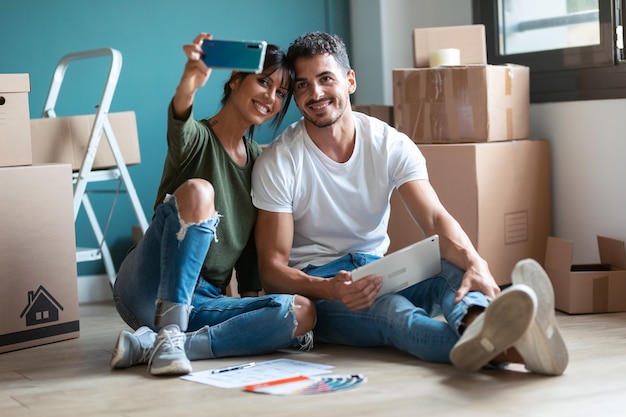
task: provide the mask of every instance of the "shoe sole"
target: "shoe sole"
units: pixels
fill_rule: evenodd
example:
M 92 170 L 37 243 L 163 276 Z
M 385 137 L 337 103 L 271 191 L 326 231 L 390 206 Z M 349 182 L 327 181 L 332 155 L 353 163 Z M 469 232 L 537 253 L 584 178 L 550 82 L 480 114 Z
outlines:
M 555 314 L 554 291 L 550 279 L 541 266 L 535 261 L 531 259 L 525 259 L 517 263 L 512 273 L 512 283 L 517 284 L 523 284 L 529 286 L 536 293 L 538 302 L 537 314 L 527 335 L 518 342 L 515 347 L 524 359 L 526 368 L 532 372 L 548 375 L 561 375 L 567 367 L 569 358 L 567 348 L 558 327 Z
M 118 336 L 112 355 L 110 362 L 110 369 L 120 369 L 129 367 L 131 365 L 121 365 L 120 362 L 126 357 L 127 347 L 124 342 L 126 335 L 132 335 L 129 331 L 123 330 Z
M 186 375 L 192 372 L 192 368 L 190 362 L 180 361 L 175 361 L 163 367 L 157 368 L 152 366 L 149 370 L 152 375 L 157 376 L 175 376 Z
M 537 300 L 531 289 L 523 285 L 518 285 L 507 289 L 492 301 L 483 314 L 477 317 L 465 332 L 466 338 L 461 337 L 450 353 L 450 358 L 455 367 L 463 371 L 474 372 L 479 370 L 486 365 L 498 355 L 514 345 L 524 335 L 531 325 L 536 313 Z M 475 326 L 479 326 L 479 331 L 475 331 Z

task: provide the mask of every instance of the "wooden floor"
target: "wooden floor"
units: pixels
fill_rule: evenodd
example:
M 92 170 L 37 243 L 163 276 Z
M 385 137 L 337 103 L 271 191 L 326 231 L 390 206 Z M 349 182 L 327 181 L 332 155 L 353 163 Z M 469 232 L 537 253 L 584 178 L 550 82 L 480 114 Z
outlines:
M 339 374 L 362 373 L 369 379 L 365 385 L 349 390 L 325 394 L 302 396 L 272 396 L 248 393 L 238 389 L 223 389 L 172 378 L 151 377 L 144 366 L 115 371 L 109 370 L 108 361 L 118 332 L 126 327 L 117 315 L 111 303 L 81 305 L 81 338 L 0 354 L 0 416 L 247 416 L 504 416 L 626 416 L 626 313 L 573 316 L 559 314 L 558 319 L 570 351 L 570 364 L 564 376 L 544 377 L 531 374 L 519 368 L 468 374 L 457 371 L 450 365 L 427 364 L 393 349 L 360 349 L 320 345 L 308 353 L 280 353 L 254 358 L 232 358 L 193 362 L 195 371 L 236 364 L 251 360 L 259 361 L 286 357 L 336 366 L 334 372 Z

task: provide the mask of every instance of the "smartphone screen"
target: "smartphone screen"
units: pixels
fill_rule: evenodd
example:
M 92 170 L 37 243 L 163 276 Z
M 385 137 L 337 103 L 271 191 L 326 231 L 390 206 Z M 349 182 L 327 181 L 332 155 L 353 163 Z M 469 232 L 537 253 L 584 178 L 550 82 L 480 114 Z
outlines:
M 225 69 L 257 73 L 262 72 L 267 43 L 263 41 L 225 40 L 208 39 L 203 41 L 202 47 L 204 54 L 202 59 L 208 67 L 218 69 Z

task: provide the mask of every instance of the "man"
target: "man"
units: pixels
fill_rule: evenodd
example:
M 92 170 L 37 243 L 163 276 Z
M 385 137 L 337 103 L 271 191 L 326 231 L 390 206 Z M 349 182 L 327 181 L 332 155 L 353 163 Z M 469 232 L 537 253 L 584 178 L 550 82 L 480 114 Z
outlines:
M 378 120 L 352 111 L 348 96 L 356 91 L 356 79 L 342 41 L 336 36 L 317 32 L 300 36 L 289 48 L 288 59 L 294 70 L 294 99 L 304 118 L 292 125 L 261 154 L 253 171 L 253 202 L 259 210 L 256 233 L 261 277 L 265 289 L 270 292 L 298 293 L 316 300 L 317 322 L 314 332 L 316 341 L 357 346 L 391 345 L 427 361 L 452 363 L 460 369 L 474 371 L 486 365 L 522 362 L 533 372 L 551 375 L 561 375 L 568 363 L 567 351 L 556 325 L 552 287 L 542 268 L 532 260 L 520 261 L 513 274 L 514 285 L 501 293 L 485 261 L 481 258 L 456 220 L 445 210 L 429 182 L 424 158 L 410 138 Z M 352 283 L 350 270 L 383 256 L 389 245 L 387 230 L 390 194 L 396 188 L 414 219 L 426 235 L 439 234 L 442 257 L 442 273 L 397 293 L 376 297 L 381 285 L 381 277 L 371 276 Z M 433 317 L 443 313 L 446 322 Z

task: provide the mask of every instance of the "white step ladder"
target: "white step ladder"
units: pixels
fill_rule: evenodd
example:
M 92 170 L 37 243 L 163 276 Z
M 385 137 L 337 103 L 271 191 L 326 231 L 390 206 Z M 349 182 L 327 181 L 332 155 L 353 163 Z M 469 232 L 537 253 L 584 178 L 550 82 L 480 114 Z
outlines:
M 48 94 L 41 117 L 53 118 L 57 116 L 55 112 L 55 107 L 64 77 L 69 64 L 74 61 L 102 57 L 110 57 L 110 66 L 100 102 L 98 106 L 88 142 L 87 150 L 78 173 L 73 174 L 74 189 L 73 194 L 74 220 L 76 221 L 81 206 L 83 206 L 98 244 L 97 248 L 77 248 L 76 262 L 102 260 L 111 286 L 116 279 L 116 271 L 105 237 L 108 221 L 103 232 L 89 199 L 87 187 L 88 183 L 117 180 L 118 186 L 115 192 L 117 197 L 123 184 L 130 199 L 142 232 L 147 229 L 148 223 L 125 163 L 120 149 L 108 117 L 110 106 L 122 66 L 122 56 L 119 51 L 109 48 L 102 48 L 74 53 L 63 56 L 56 66 Z M 106 137 L 117 165 L 112 168 L 92 171 L 94 161 L 103 132 L 106 133 Z

